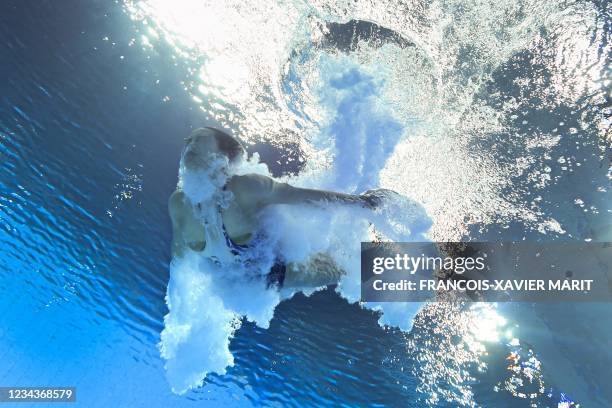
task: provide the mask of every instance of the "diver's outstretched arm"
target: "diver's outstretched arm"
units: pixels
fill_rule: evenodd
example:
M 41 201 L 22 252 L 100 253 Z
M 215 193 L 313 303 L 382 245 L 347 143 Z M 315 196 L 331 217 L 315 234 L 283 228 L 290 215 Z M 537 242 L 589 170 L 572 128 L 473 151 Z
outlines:
M 296 204 L 308 202 L 337 202 L 349 204 L 355 204 L 367 206 L 367 202 L 360 196 L 330 191 L 295 187 L 289 184 L 275 182 L 272 192 L 267 200 L 271 204 Z
M 383 189 L 373 190 L 369 190 L 359 195 L 355 195 L 323 190 L 300 188 L 289 185 L 291 184 L 274 182 L 273 192 L 270 197 L 271 202 L 276 203 L 296 204 L 296 203 L 325 201 L 330 202 L 339 202 L 349 204 L 356 204 L 366 208 L 374 209 L 380 205 L 383 199 L 380 193 Z
M 312 189 L 295 187 L 289 184 L 276 181 L 268 177 L 255 174 L 247 174 L 249 175 L 233 176 L 228 185 L 231 191 L 236 195 L 239 200 L 252 203 L 256 201 L 260 207 L 276 204 L 296 204 L 314 202 L 337 202 L 349 204 L 356 204 L 368 208 L 375 208 L 381 201 L 370 192 L 360 195 L 355 195 L 323 190 Z

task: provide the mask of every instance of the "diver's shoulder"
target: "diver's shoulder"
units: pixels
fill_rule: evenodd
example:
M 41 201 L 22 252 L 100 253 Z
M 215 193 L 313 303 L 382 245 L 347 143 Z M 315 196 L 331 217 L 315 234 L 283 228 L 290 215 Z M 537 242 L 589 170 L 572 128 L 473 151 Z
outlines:
M 177 189 L 170 195 L 169 200 L 170 203 L 174 203 L 183 202 L 186 196 L 186 195 L 181 189 Z
M 232 176 L 227 184 L 231 187 L 252 188 L 259 188 L 273 184 L 274 180 L 272 178 L 259 174 L 251 173 L 249 174 Z
M 181 190 L 177 188 L 170 196 L 168 202 L 168 206 L 171 213 L 185 206 L 187 202 L 187 197 L 185 193 Z
M 227 187 L 239 201 L 246 202 L 253 202 L 259 201 L 270 195 L 273 190 L 275 181 L 272 178 L 258 174 L 234 175 L 228 182 Z

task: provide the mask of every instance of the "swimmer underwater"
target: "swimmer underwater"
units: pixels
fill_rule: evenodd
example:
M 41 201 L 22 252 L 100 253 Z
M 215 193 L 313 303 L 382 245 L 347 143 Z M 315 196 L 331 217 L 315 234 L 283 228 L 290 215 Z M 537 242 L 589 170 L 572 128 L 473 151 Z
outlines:
M 181 158 L 179 185 L 169 199 L 169 211 L 173 228 L 172 258 L 182 257 L 187 251 L 203 252 L 208 256 L 217 256 L 216 252 L 228 252 L 236 257 L 253 245 L 257 245 L 257 236 L 262 233 L 262 212 L 269 207 L 278 204 L 292 205 L 322 202 L 336 202 L 373 209 L 380 204 L 382 199 L 379 193 L 384 190 L 370 190 L 360 195 L 354 195 L 328 191 L 295 187 L 258 174 L 237 175 L 232 173 L 247 155 L 240 142 L 225 132 L 207 127 L 193 131 L 187 139 Z M 285 263 L 280 260 L 276 261 L 265 278 L 269 287 L 317 287 L 337 283 L 343 273 L 326 253 L 315 254 L 306 264 Z M 209 180 L 203 178 L 195 183 L 208 184 L 210 179 L 215 180 L 211 185 L 219 191 L 205 199 L 193 198 L 194 194 L 187 194 L 181 179 L 190 174 L 204 173 Z M 216 206 L 214 220 L 202 217 L 202 206 Z M 218 251 L 222 247 L 229 251 Z

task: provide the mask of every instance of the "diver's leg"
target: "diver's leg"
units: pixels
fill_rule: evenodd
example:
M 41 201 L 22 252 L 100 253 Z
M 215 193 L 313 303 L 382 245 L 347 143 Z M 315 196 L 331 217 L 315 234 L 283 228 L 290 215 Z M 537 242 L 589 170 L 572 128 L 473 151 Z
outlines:
M 339 268 L 330 256 L 322 253 L 318 253 L 311 257 L 307 263 L 291 263 L 287 265 L 284 278 L 283 287 L 290 288 L 319 287 L 338 283 L 340 279 L 344 274 L 343 270 Z

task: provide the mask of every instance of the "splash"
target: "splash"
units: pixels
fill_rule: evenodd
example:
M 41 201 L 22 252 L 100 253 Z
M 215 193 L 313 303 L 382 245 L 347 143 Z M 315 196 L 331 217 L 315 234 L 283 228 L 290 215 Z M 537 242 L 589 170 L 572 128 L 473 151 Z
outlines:
M 249 3 L 247 8 L 242 1 L 186 1 L 176 4 L 159 0 L 125 1 L 126 12 L 133 18 L 147 50 L 169 47 L 187 72 L 184 87 L 208 119 L 232 130 L 248 143 L 262 142 L 282 148 L 287 141 L 306 161 L 299 175 L 285 179 L 298 186 L 335 189 L 353 193 L 380 186 L 397 191 L 409 199 L 389 205 L 373 217 L 339 208 L 281 208 L 268 216 L 266 227 L 279 239 L 269 243 L 270 250 L 293 259 L 303 259 L 313 252 L 327 249 L 347 272 L 336 290 L 352 302 L 358 298 L 353 242 L 372 238 L 371 222 L 387 239 L 423 240 L 425 233 L 436 240 L 460 240 L 473 228 L 497 224 L 507 229 L 513 222 L 543 234 L 563 235 L 571 227 L 559 221 L 544 197 L 547 190 L 573 180 L 581 165 L 579 154 L 566 148 L 609 138 L 609 107 L 605 107 L 610 80 L 607 59 L 611 48 L 597 3 L 529 0 L 508 2 L 414 1 L 409 4 L 397 0 L 337 2 L 323 0 Z M 277 299 L 269 298 L 265 311 L 250 311 L 248 305 L 231 305 L 231 297 L 216 296 L 227 315 L 206 330 L 219 327 L 216 343 L 223 357 L 209 364 L 204 357 L 193 364 L 190 375 L 176 369 L 178 388 L 196 386 L 208 372 L 220 372 L 232 362 L 227 345 L 242 315 L 265 326 L 277 302 L 289 293 Z M 366 306 L 383 309 L 380 322 L 408 328 L 420 305 Z M 199 336 L 186 334 L 167 352 L 169 367 L 181 344 L 195 344 Z M 381 35 L 350 36 L 352 29 L 366 24 Z M 555 110 L 572 112 L 573 124 L 561 122 Z M 544 126 L 526 113 L 547 114 Z M 216 299 L 208 289 L 217 279 L 202 285 L 209 299 Z M 224 269 L 221 275 L 242 272 L 238 266 Z M 191 288 L 187 285 L 172 293 L 185 296 Z M 191 322 L 188 313 L 185 322 L 199 328 L 205 322 Z M 184 319 L 171 311 L 169 323 Z M 314 222 L 295 222 L 305 215 Z M 350 43 L 341 41 L 349 33 Z M 174 264 L 173 274 L 182 269 Z M 589 210 L 600 211 L 594 204 Z
M 322 92 L 324 96 L 323 102 L 331 112 L 336 112 L 333 121 L 319 137 L 323 141 L 327 140 L 333 143 L 333 168 L 331 172 L 336 179 L 331 183 L 333 187 L 356 192 L 365 190 L 379 185 L 378 176 L 403 134 L 404 127 L 388 113 L 383 106 L 376 106 L 380 86 L 375 83 L 374 78 L 359 71 L 358 67 L 353 67 L 344 72 L 338 67 L 327 71 L 336 74 L 328 81 L 324 81 L 325 86 L 331 88 Z
M 307 284 L 317 278 L 309 268 L 305 268 L 303 277 L 304 287 L 278 289 L 267 286 L 265 276 L 276 260 L 281 259 L 286 264 L 306 264 L 318 254 L 328 254 L 344 273 L 337 286 L 336 291 L 350 302 L 358 302 L 360 297 L 360 242 L 378 239 L 397 241 L 423 241 L 431 223 L 422 207 L 409 199 L 393 193 L 379 192 L 383 204 L 374 211 L 362 207 L 327 203 L 294 206 L 282 205 L 269 207 L 261 216 L 261 230 L 257 243 L 239 255 L 232 254 L 225 243 L 219 209 L 231 199 L 222 188 L 224 181 L 221 169 L 228 164 L 219 160 L 205 170 L 187 171 L 181 163 L 179 173 L 179 186 L 194 204 L 199 203 L 199 216 L 206 225 L 206 248 L 200 253 L 188 251 L 186 255 L 172 260 L 167 295 L 168 310 L 160 342 L 161 355 L 166 361 L 167 376 L 174 392 L 181 393 L 202 384 L 207 374 L 212 372 L 223 374 L 234 362 L 228 344 L 244 318 L 264 328 L 268 327 L 278 303 L 300 291 L 310 294 L 317 289 Z M 321 100 L 331 109 L 343 112 L 332 120 L 325 132 L 327 137 L 337 142 L 331 148 L 338 159 L 331 168 L 308 171 L 287 180 L 297 185 L 320 183 L 319 187 L 328 187 L 352 193 L 377 186 L 379 173 L 400 137 L 402 129 L 389 112 L 373 105 L 373 97 L 379 88 L 370 77 L 361 73 L 354 67 L 348 67 L 345 71 L 331 77 Z M 385 304 L 363 303 L 363 307 L 379 310 L 381 315 L 380 323 L 409 330 L 414 316 L 420 308 L 420 304 Z M 237 174 L 256 173 L 270 175 L 255 156 L 231 172 Z
M 581 133 L 596 133 L 602 142 L 608 138 L 610 125 L 605 100 L 611 77 L 606 62 L 612 46 L 606 39 L 606 27 L 596 3 L 534 0 L 505 2 L 417 1 L 407 3 L 395 0 L 339 2 L 320 1 L 254 2 L 247 7 L 240 1 L 217 2 L 194 0 L 176 4 L 158 0 L 125 1 L 125 9 L 134 20 L 148 50 L 170 46 L 176 60 L 186 66 L 185 88 L 208 117 L 239 134 L 246 142 L 263 142 L 282 147 L 288 144 L 299 149 L 309 168 L 324 168 L 336 159 L 319 141 L 330 122 L 327 106 L 320 104 L 320 85 L 341 86 L 324 80 L 344 65 L 358 66 L 362 75 L 368 75 L 380 82 L 380 92 L 368 97 L 391 109 L 403 133 L 379 177 L 381 184 L 423 204 L 433 217 L 432 236 L 438 240 L 461 240 L 473 225 L 520 223 L 540 233 L 564 234 L 566 228 L 545 209 L 546 203 L 526 193 L 545 190 L 575 174 L 577 156 L 560 166 L 554 152 L 564 140 L 558 137 L 579 138 Z M 560 108 L 580 113 L 572 127 L 528 128 L 531 118 L 522 118 L 534 99 L 549 112 Z M 509 67 L 530 67 L 515 77 L 505 75 Z M 501 160 L 506 145 L 511 143 L 515 151 L 507 160 Z M 388 122 L 388 136 L 393 140 L 398 129 Z M 368 22 L 369 32 L 354 32 Z M 500 145 L 501 153 L 490 147 Z
M 233 366 L 233 357 L 228 344 L 244 318 L 264 328 L 268 327 L 277 303 L 294 295 L 300 288 L 277 289 L 266 285 L 265 275 L 275 260 L 280 257 L 287 263 L 306 262 L 313 254 L 326 253 L 346 272 L 337 287 L 338 293 L 350 302 L 359 301 L 359 242 L 372 239 L 370 224 L 375 224 L 379 234 L 405 240 L 422 240 L 423 227 L 429 225 L 423 218 L 422 210 L 413 204 L 404 202 L 403 214 L 401 220 L 387 219 L 390 210 L 383 208 L 380 213 L 369 215 L 366 210 L 329 205 L 315 206 L 281 206 L 269 210 L 264 218 L 265 229 L 270 238 L 253 249 L 247 262 L 222 256 L 223 248 L 197 253 L 189 251 L 185 256 L 172 260 L 166 301 L 169 309 L 160 343 L 161 355 L 166 361 L 167 376 L 174 392 L 181 393 L 201 385 L 209 372 L 224 374 L 229 366 Z M 364 303 L 363 307 L 381 310 L 381 323 L 410 329 L 413 318 L 420 308 L 420 304 L 372 304 Z M 303 287 L 304 293 L 308 295 L 321 288 Z M 309 277 L 306 269 L 304 280 L 308 283 Z

